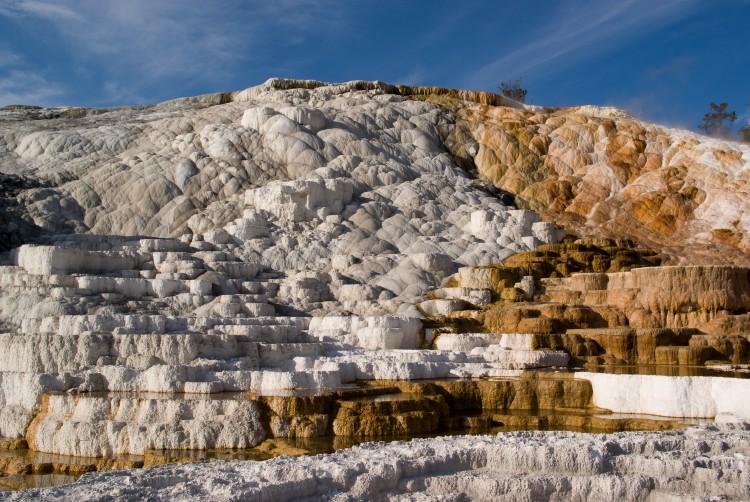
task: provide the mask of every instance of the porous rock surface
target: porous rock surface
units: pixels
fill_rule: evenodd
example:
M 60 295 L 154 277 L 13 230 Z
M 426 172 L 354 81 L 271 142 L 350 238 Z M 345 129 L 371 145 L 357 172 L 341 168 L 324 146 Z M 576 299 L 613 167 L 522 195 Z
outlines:
M 502 276 L 504 288 L 473 284 L 459 272 L 497 263 L 517 253 L 560 242 L 567 231 L 586 236 L 629 237 L 641 245 L 653 245 L 677 263 L 747 262 L 748 234 L 746 188 L 750 149 L 650 126 L 596 107 L 553 111 L 515 103 L 492 94 L 355 82 L 337 85 L 275 79 L 244 91 L 186 98 L 150 106 L 98 110 L 17 108 L 0 110 L 0 438 L 25 439 L 34 451 L 81 456 L 143 455 L 155 449 L 251 448 L 269 437 L 314 437 L 337 431 L 350 435 L 385 434 L 385 417 L 406 431 L 434 431 L 446 417 L 444 397 L 377 398 L 378 404 L 346 399 L 336 415 L 300 405 L 300 414 L 268 414 L 266 398 L 351 389 L 353 382 L 491 377 L 526 411 L 569 386 L 585 408 L 597 403 L 614 411 L 748 419 L 747 406 L 733 406 L 720 381 L 682 380 L 675 385 L 692 404 L 654 402 L 648 395 L 649 378 L 630 381 L 638 399 L 610 392 L 622 383 L 590 373 L 566 383 L 518 380 L 525 369 L 567 366 L 572 350 L 538 345 L 539 322 L 516 323 L 518 328 L 466 334 L 432 326 L 459 311 L 487 307 L 493 300 L 533 301 L 539 293 L 537 278 L 521 266 Z M 342 492 L 341 498 L 396 497 L 407 491 L 426 498 L 460 491 L 468 498 L 529 492 L 596 498 L 605 493 L 633 499 L 681 494 L 745 496 L 746 474 L 722 457 L 700 473 L 691 461 L 668 463 L 663 480 L 635 462 L 619 471 L 604 461 L 632 443 L 645 452 L 659 436 L 616 437 L 616 448 L 604 437 L 533 433 L 494 439 L 433 440 L 413 467 L 398 464 L 404 445 L 369 446 L 342 453 L 318 470 L 314 460 L 187 466 L 131 475 L 133 492 L 112 486 L 86 496 L 141 496 L 154 488 L 162 498 L 220 498 L 241 489 L 256 497 L 314 497 Z M 641 287 L 643 308 L 681 309 L 683 298 L 663 299 L 646 284 L 658 274 L 699 309 L 714 312 L 703 323 L 730 323 L 735 333 L 746 328 L 747 287 L 695 299 L 678 284 L 747 283 L 746 269 L 682 269 L 626 275 L 587 274 L 557 281 L 558 293 L 617 306 Z M 731 447 L 746 448 L 737 428 L 709 432 Z M 560 478 L 541 473 L 518 479 L 512 469 L 567 469 Z M 664 441 L 682 445 L 689 460 L 694 436 L 675 432 Z M 231 479 L 203 478 L 218 465 Z M 630 261 L 611 256 L 611 270 Z M 674 322 L 695 321 L 692 309 Z M 728 479 L 741 479 L 740 488 L 722 485 Z M 678 483 L 669 468 L 689 479 Z
M 534 501 L 538 500 L 657 501 L 688 500 L 747 500 L 750 495 L 749 465 L 750 435 L 744 428 L 724 425 L 658 433 L 634 433 L 606 435 L 563 432 L 531 432 L 502 433 L 494 437 L 449 437 L 390 443 L 369 443 L 331 454 L 297 458 L 283 457 L 264 462 L 223 462 L 171 465 L 136 471 L 114 471 L 87 475 L 75 484 L 57 488 L 0 495 L 5 500 L 57 500 L 61 499 L 110 500 L 135 499 L 164 500 L 440 500 L 447 501 L 492 500 Z
M 616 109 L 587 106 L 564 109 L 533 110 L 442 100 L 457 116 L 456 125 L 445 141 L 457 157 L 465 159 L 483 178 L 516 195 L 516 201 L 522 206 L 539 211 L 545 221 L 556 221 L 573 234 L 597 238 L 631 239 L 664 254 L 675 264 L 750 264 L 750 228 L 748 192 L 750 178 L 750 146 L 709 138 L 685 131 L 643 123 Z
M 565 233 L 530 210 L 518 209 L 491 184 L 477 180 L 457 164 L 442 143 L 440 132 L 454 120 L 439 105 L 404 98 L 393 85 L 360 82 L 330 87 L 313 82 L 275 80 L 235 94 L 202 96 L 149 106 L 106 110 L 64 109 L 42 111 L 18 108 L 0 111 L 0 167 L 9 185 L 2 196 L 16 201 L 2 216 L 9 221 L 10 252 L 0 256 L 0 437 L 26 437 L 34 450 L 82 456 L 140 454 L 154 448 L 252 447 L 267 436 L 252 402 L 207 404 L 199 395 L 249 391 L 263 395 L 342 388 L 356 381 L 510 375 L 527 368 L 566 365 L 568 356 L 563 352 L 501 349 L 469 353 L 458 350 L 417 351 L 433 343 L 420 321 L 424 314 L 414 304 L 462 266 L 493 263 L 513 253 L 560 240 Z M 126 393 L 176 393 L 189 396 L 172 403 L 168 397 L 126 398 Z
M 394 313 L 456 270 L 459 265 L 488 264 L 544 242 L 556 242 L 564 235 L 552 224 L 541 222 L 535 213 L 506 206 L 492 186 L 474 179 L 454 163 L 439 134 L 454 120 L 439 105 L 406 99 L 386 84 L 360 83 L 332 86 L 309 82 L 271 80 L 263 85 L 229 96 L 209 95 L 146 107 L 84 111 L 73 118 L 36 116 L 37 111 L 0 111 L 0 163 L 3 171 L 34 180 L 41 186 L 15 190 L 18 218 L 48 235 L 73 232 L 100 235 L 177 237 L 197 251 L 229 255 L 212 261 L 240 261 L 287 274 L 279 287 L 278 302 L 306 312 Z M 191 273 L 197 257 L 182 255 L 154 257 L 158 273 Z M 90 260 L 70 257 L 56 260 Z

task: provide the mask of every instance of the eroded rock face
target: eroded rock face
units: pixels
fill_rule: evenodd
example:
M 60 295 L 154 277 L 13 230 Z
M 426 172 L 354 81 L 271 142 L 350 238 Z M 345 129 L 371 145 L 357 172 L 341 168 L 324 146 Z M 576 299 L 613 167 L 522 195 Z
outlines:
M 637 433 L 606 435 L 579 434 L 566 432 L 521 432 L 500 434 L 496 437 L 456 437 L 414 440 L 387 444 L 371 443 L 328 455 L 295 458 L 285 457 L 263 462 L 225 462 L 169 465 L 127 473 L 98 473 L 66 487 L 6 495 L 6 500 L 56 500 L 60 498 L 96 500 L 114 500 L 124 497 L 164 500 L 209 498 L 213 500 L 262 499 L 272 492 L 278 500 L 332 498 L 343 499 L 402 500 L 406 497 L 421 500 L 602 500 L 719 499 L 740 500 L 750 498 L 747 457 L 750 452 L 750 438 L 747 431 L 733 426 L 721 426 L 657 433 Z
M 400 90 L 386 84 L 356 82 L 334 86 L 313 82 L 272 80 L 263 85 L 230 95 L 205 96 L 144 107 L 94 111 L 43 119 L 35 109 L 0 113 L 0 161 L 5 169 L 24 177 L 11 192 L 17 206 L 13 213 L 35 229 L 26 235 L 83 233 L 101 235 L 172 237 L 187 243 L 179 252 L 193 254 L 152 257 L 159 274 L 197 271 L 195 251 L 226 255 L 209 261 L 253 263 L 257 270 L 284 273 L 276 301 L 294 311 L 320 314 L 336 312 L 368 315 L 409 311 L 413 300 L 438 285 L 460 265 L 490 264 L 516 252 L 559 241 L 564 234 L 554 224 L 541 222 L 535 213 L 507 206 L 494 188 L 475 180 L 456 164 L 441 140 L 441 131 L 451 127 L 454 117 L 437 104 L 406 99 Z M 69 263 L 70 273 L 107 272 L 98 264 L 124 258 L 114 253 L 58 256 L 47 259 L 46 265 L 28 249 L 18 255 L 17 264 L 36 274 L 53 261 Z M 238 287 L 217 286 L 231 294 Z
M 152 106 L 105 110 L 0 110 L 0 223 L 6 224 L 0 259 L 0 437 L 25 438 L 36 451 L 99 457 L 172 449 L 254 448 L 265 438 L 410 434 L 503 422 L 503 412 L 590 406 L 619 383 L 590 378 L 524 376 L 523 370 L 566 366 L 573 356 L 622 361 L 703 362 L 713 353 L 736 363 L 747 357 L 747 270 L 731 267 L 631 270 L 660 263 L 653 253 L 637 253 L 601 239 L 561 243 L 566 229 L 580 235 L 624 237 L 665 250 L 674 260 L 696 261 L 710 249 L 710 260 L 743 261 L 748 253 L 744 199 L 749 150 L 643 124 L 594 109 L 551 111 L 510 102 L 494 95 L 361 82 L 331 85 L 308 81 L 273 80 L 245 91 L 177 100 Z M 559 443 L 559 459 L 539 449 L 520 457 L 511 447 L 497 458 L 520 458 L 518 466 L 570 467 L 570 477 L 543 482 L 564 494 L 643 496 L 663 481 L 580 477 L 600 473 L 605 454 Z M 430 466 L 414 479 L 395 475 L 378 460 L 355 483 L 288 481 L 283 473 L 249 489 L 312 497 L 344 490 L 359 498 L 376 494 L 382 480 L 417 494 L 446 483 L 456 491 L 480 490 L 461 474 L 434 477 Z M 673 412 L 695 417 L 707 413 L 747 420 L 747 409 L 728 406 L 721 384 L 684 380 L 677 386 L 691 396 L 710 386 L 710 397 Z M 352 396 L 307 401 L 300 396 L 343 392 L 357 382 L 385 380 L 405 389 L 411 380 L 451 379 L 420 388 L 417 396 Z M 489 449 L 475 458 L 468 447 L 436 454 L 435 465 L 491 466 Z M 446 321 L 458 311 L 469 325 L 492 332 L 457 333 Z M 515 493 L 523 487 L 510 477 L 502 487 L 490 479 L 488 493 Z M 633 350 L 631 338 L 666 325 L 674 332 L 655 332 Z M 631 334 L 564 332 L 628 327 Z M 662 408 L 644 397 L 635 408 L 646 414 Z M 707 331 L 699 336 L 679 330 L 698 321 Z M 609 403 L 617 411 L 626 410 L 627 399 L 615 396 Z M 349 481 L 364 471 L 360 463 L 343 477 Z M 642 398 L 649 380 L 634 382 Z M 501 418 L 471 415 L 485 409 Z M 690 346 L 660 345 L 667 338 Z M 734 331 L 732 341 L 720 334 L 727 327 Z M 653 282 L 671 292 L 665 299 Z
M 436 298 L 455 298 L 454 302 L 444 302 L 445 312 L 432 314 L 445 323 L 454 324 L 458 321 L 481 323 L 489 332 L 529 334 L 526 344 L 529 348 L 552 348 L 570 353 L 572 363 L 696 366 L 747 362 L 750 345 L 747 320 L 750 309 L 750 269 L 731 265 L 677 266 L 658 266 L 660 258 L 652 253 L 615 245 L 615 241 L 579 239 L 575 241 L 541 246 L 534 251 L 516 254 L 497 265 L 488 267 L 462 267 L 453 279 L 459 287 L 439 289 L 430 294 Z M 482 293 L 490 295 L 492 302 L 473 304 L 468 299 Z M 453 335 L 466 342 L 476 335 Z
M 455 155 L 475 165 L 480 176 L 513 193 L 520 204 L 540 212 L 544 220 L 558 222 L 571 233 L 592 237 L 628 238 L 670 256 L 673 263 L 734 263 L 747 265 L 750 246 L 750 224 L 747 198 L 739 194 L 747 192 L 750 163 L 750 148 L 744 145 L 707 138 L 692 133 L 645 124 L 613 109 L 586 107 L 541 111 L 475 104 L 449 104 L 458 116 L 456 126 L 448 135 L 445 143 Z

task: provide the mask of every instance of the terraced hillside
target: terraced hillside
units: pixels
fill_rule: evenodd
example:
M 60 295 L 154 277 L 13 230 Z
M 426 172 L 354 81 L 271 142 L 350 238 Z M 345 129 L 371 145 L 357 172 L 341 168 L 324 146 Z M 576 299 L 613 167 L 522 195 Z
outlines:
M 280 453 L 301 453 L 348 446 L 367 439 L 467 431 L 483 432 L 532 427 L 614 430 L 682 428 L 693 420 L 743 423 L 750 419 L 750 388 L 742 377 L 750 359 L 750 261 L 748 227 L 750 148 L 638 122 L 615 110 L 598 108 L 548 109 L 519 104 L 493 94 L 359 82 L 340 84 L 274 79 L 244 91 L 186 98 L 149 106 L 109 109 L 11 107 L 0 111 L 0 444 L 1 485 L 18 489 L 87 471 L 233 454 L 262 459 Z M 616 472 L 623 493 L 647 495 L 653 492 L 743 495 L 720 481 L 697 490 L 694 470 L 683 471 L 685 484 L 655 479 L 629 484 L 638 469 L 588 469 L 585 459 L 565 472 L 572 477 Z M 732 452 L 745 452 L 744 425 L 732 425 L 715 434 Z M 564 477 L 549 484 L 553 493 L 600 493 L 599 480 L 571 488 Z M 400 484 L 387 497 L 433 490 L 400 476 L 384 477 Z M 108 477 L 92 481 L 90 497 L 106 499 Z M 330 484 L 314 483 L 288 497 L 321 495 Z M 573 451 L 592 447 L 588 439 L 560 437 Z M 19 492 L 18 498 L 79 493 Z M 460 469 L 450 487 L 464 486 L 466 471 Z M 353 494 L 378 494 L 372 482 Z M 635 441 L 656 442 L 659 435 L 644 435 Z M 513 485 L 507 493 L 518 495 L 525 488 Z

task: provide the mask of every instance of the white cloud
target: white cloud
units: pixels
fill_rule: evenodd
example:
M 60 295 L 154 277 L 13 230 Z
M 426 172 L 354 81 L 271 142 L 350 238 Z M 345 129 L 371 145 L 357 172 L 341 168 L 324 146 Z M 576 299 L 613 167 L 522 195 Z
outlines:
M 494 83 L 499 79 L 550 71 L 565 65 L 581 62 L 592 55 L 621 44 L 626 41 L 660 26 L 666 25 L 688 14 L 698 4 L 698 0 L 661 0 L 657 2 L 650 0 L 587 0 L 586 2 L 572 1 L 562 2 L 562 8 L 541 25 L 529 25 L 529 36 L 530 42 L 483 66 L 468 77 L 465 82 L 467 87 L 485 87 Z
M 52 20 L 80 20 L 79 15 L 73 10 L 65 6 L 49 2 L 45 2 L 32 0 L 17 3 L 17 8 L 24 12 L 46 18 Z
M 198 0 L 165 1 L 143 0 L 0 0 L 0 15 L 9 16 L 19 21 L 48 22 L 43 28 L 59 35 L 63 47 L 69 54 L 77 71 L 90 75 L 97 74 L 102 82 L 102 97 L 118 95 L 118 99 L 103 104 L 122 103 L 122 96 L 148 95 L 147 87 L 162 89 L 162 96 L 170 94 L 170 85 L 178 86 L 186 80 L 205 83 L 224 83 L 256 61 L 266 61 L 269 49 L 304 42 L 307 34 L 323 27 L 333 30 L 342 23 L 338 7 L 345 0 L 276 0 L 271 2 L 259 0 L 220 0 L 213 2 Z M 113 88 L 130 92 L 111 92 Z
M 390 83 L 397 84 L 402 84 L 415 86 L 418 85 L 422 85 L 425 80 L 427 73 L 425 69 L 422 65 L 416 65 L 410 72 L 395 79 Z
M 12 104 L 27 104 L 43 106 L 51 105 L 51 101 L 63 94 L 63 90 L 58 86 L 51 83 L 38 73 L 26 71 L 12 70 L 8 75 L 0 78 L 0 106 L 4 106 Z
M 21 56 L 15 52 L 9 49 L 0 46 L 0 68 L 7 67 L 14 65 L 21 62 Z

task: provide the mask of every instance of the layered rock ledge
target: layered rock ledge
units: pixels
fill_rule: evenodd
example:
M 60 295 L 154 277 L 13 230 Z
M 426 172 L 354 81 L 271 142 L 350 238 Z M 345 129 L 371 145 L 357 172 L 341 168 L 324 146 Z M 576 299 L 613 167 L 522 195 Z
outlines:
M 750 362 L 750 272 L 748 266 L 748 147 L 638 122 L 617 111 L 593 107 L 548 109 L 516 103 L 493 94 L 362 82 L 338 84 L 274 79 L 254 88 L 139 107 L 97 110 L 0 109 L 0 444 L 15 451 L 0 458 L 4 473 L 54 472 L 58 474 L 187 458 L 197 450 L 258 449 L 284 439 L 334 437 L 342 440 L 508 426 L 599 427 L 609 430 L 683 427 L 686 417 L 738 422 L 750 420 L 750 390 L 743 380 L 722 377 Z M 746 497 L 746 433 L 740 424 L 716 429 L 610 437 L 535 433 L 363 447 L 321 459 L 275 460 L 271 463 L 168 467 L 130 474 L 130 489 L 104 475 L 90 497 L 139 496 L 158 488 L 154 498 L 228 498 L 234 489 L 256 498 L 336 497 L 482 497 L 483 490 L 501 497 L 603 498 Z M 77 497 L 75 488 L 28 495 Z M 655 365 L 643 375 L 613 367 Z M 668 420 L 619 413 L 661 414 Z
M 492 437 L 457 437 L 413 440 L 409 442 L 369 443 L 331 454 L 296 458 L 284 457 L 262 462 L 219 462 L 169 465 L 136 471 L 114 471 L 87 475 L 75 484 L 56 488 L 1 495 L 2 500 L 44 500 L 75 499 L 104 501 L 128 499 L 170 500 L 442 500 L 446 501 L 495 500 L 529 501 L 542 500 L 652 501 L 659 500 L 746 500 L 750 495 L 749 464 L 750 434 L 746 428 L 726 425 L 657 433 L 632 433 L 608 435 L 561 432 L 527 432 L 505 433 Z

